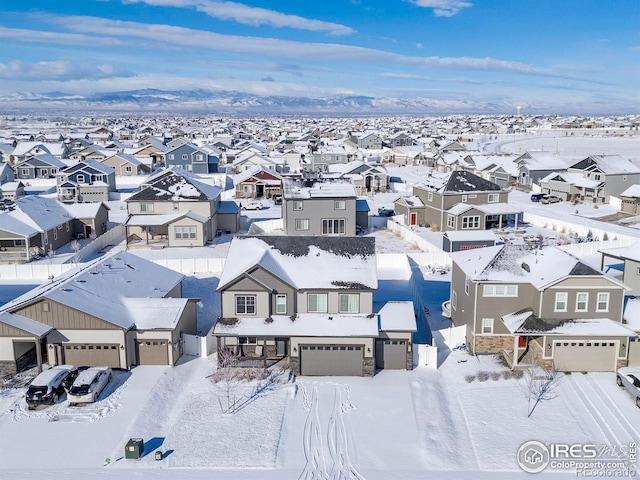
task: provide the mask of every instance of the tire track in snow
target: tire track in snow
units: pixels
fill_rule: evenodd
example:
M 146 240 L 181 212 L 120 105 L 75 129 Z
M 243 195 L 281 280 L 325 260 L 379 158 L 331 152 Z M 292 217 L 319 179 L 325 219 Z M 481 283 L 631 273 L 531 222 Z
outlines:
M 334 407 L 329 421 L 328 434 L 328 444 L 330 455 L 333 461 L 333 465 L 329 474 L 329 480 L 365 480 L 352 464 L 349 457 L 347 434 L 343 418 L 343 406 L 340 389 L 336 388 L 335 392 Z
M 305 424 L 303 436 L 303 445 L 306 461 L 303 471 L 299 477 L 299 480 L 327 480 L 326 467 L 323 450 L 322 439 L 318 409 L 318 389 L 314 387 L 308 415 Z

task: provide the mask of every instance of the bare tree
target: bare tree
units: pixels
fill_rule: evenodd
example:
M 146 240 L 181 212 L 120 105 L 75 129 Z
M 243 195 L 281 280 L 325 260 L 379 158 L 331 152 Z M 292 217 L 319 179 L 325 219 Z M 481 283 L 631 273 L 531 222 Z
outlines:
M 238 391 L 241 381 L 240 375 L 238 374 L 237 367 L 239 359 L 239 355 L 230 349 L 223 349 L 218 352 L 218 368 L 213 377 L 213 382 L 218 383 L 223 392 L 218 398 L 222 413 L 235 413 L 238 400 Z
M 521 382 L 522 388 L 528 403 L 527 406 L 528 417 L 531 417 L 535 409 L 540 402 L 554 399 L 559 396 L 558 388 L 562 377 L 553 364 L 549 370 L 542 367 L 536 357 L 531 364 L 526 370 Z

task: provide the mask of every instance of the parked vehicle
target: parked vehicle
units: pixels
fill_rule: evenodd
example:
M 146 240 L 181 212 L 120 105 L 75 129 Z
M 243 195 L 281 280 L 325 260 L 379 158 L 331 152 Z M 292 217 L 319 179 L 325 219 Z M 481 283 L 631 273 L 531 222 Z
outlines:
M 540 202 L 545 195 L 544 193 L 533 193 L 530 198 L 532 202 Z
M 281 205 L 282 203 L 282 195 L 276 194 L 278 195 L 273 195 L 272 199 L 275 205 Z
M 621 387 L 626 389 L 635 399 L 636 406 L 640 409 L 640 367 L 620 367 L 617 372 L 617 384 Z
M 101 393 L 112 378 L 112 370 L 108 367 L 92 367 L 80 372 L 67 393 L 67 398 L 71 407 L 80 403 L 91 403 L 95 402 Z
M 396 215 L 394 210 L 390 208 L 386 208 L 380 207 L 378 210 L 378 214 L 379 216 L 388 217 L 394 216 Z
M 263 206 L 262 202 L 260 201 L 252 201 L 247 204 L 242 206 L 242 209 L 247 210 L 262 210 Z
M 63 384 L 73 373 L 77 371 L 73 365 L 58 365 L 42 372 L 36 376 L 29 386 L 25 394 L 25 399 L 30 411 L 39 405 L 54 405 L 58 400 L 60 395 L 64 392 L 64 388 Z
M 541 202 L 543 204 L 551 204 L 555 203 L 562 202 L 562 199 L 560 197 L 553 195 L 546 195 L 542 197 Z
M 67 391 L 68 391 L 77 377 L 79 373 L 80 372 L 89 368 L 91 368 L 87 366 L 79 366 L 81 367 L 74 368 L 64 380 L 63 379 L 62 386 L 66 392 Z

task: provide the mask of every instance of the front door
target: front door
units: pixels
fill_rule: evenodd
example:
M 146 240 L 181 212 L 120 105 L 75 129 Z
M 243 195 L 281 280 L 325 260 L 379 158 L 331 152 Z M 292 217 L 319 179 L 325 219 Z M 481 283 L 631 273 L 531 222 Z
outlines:
M 287 355 L 287 349 L 288 339 L 286 338 L 276 338 L 276 355 L 282 357 Z
M 417 223 L 417 213 L 413 212 L 411 213 L 410 214 L 410 225 L 416 225 Z

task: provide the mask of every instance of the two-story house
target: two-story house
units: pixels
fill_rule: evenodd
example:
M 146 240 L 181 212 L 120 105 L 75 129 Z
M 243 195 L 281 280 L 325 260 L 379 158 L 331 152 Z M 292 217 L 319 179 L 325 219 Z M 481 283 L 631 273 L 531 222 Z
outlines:
M 165 152 L 165 162 L 167 167 L 180 167 L 187 171 L 196 174 L 218 173 L 219 156 L 213 150 L 200 147 L 192 143 L 182 143 L 170 149 Z
M 128 176 L 148 174 L 150 170 L 149 166 L 145 165 L 141 160 L 130 154 L 120 152 L 108 157 L 101 162 L 103 164 L 112 167 L 115 171 L 115 175 Z
M 88 159 L 66 168 L 56 174 L 57 188 L 58 199 L 63 202 L 98 202 L 109 201 L 109 193 L 116 191 L 115 170 L 112 166 L 105 165 L 95 160 Z
M 43 178 L 52 178 L 61 170 L 67 167 L 61 160 L 49 153 L 42 153 L 38 155 L 29 156 L 15 166 L 16 177 L 21 180 L 27 180 Z
M 154 244 L 162 246 L 202 246 L 214 238 L 218 230 L 236 232 L 239 225 L 239 210 L 234 201 L 221 202 L 220 198 L 221 188 L 204 182 L 197 177 L 178 167 L 157 171 L 146 179 L 139 191 L 127 199 L 127 208 L 129 216 L 125 223 L 128 247 L 143 246 Z
M 311 179 L 300 181 L 284 178 L 283 183 L 283 193 L 282 216 L 284 223 L 284 229 L 287 235 L 331 235 L 352 236 L 356 234 L 356 204 L 357 194 L 354 186 L 348 179 Z
M 514 160 L 517 171 L 517 183 L 530 188 L 534 184 L 538 185 L 540 180 L 552 173 L 562 172 L 566 170 L 568 166 L 574 163 L 574 159 L 564 157 L 556 155 L 550 152 L 534 151 L 527 151 Z
M 380 165 L 366 163 L 362 161 L 355 161 L 344 164 L 334 165 L 329 166 L 329 172 L 334 173 L 339 173 L 344 178 L 349 178 L 356 188 L 358 195 L 366 195 L 373 192 L 386 192 L 389 186 L 389 176 L 387 171 L 384 166 Z
M 274 170 L 261 164 L 247 169 L 235 175 L 233 179 L 235 190 L 235 197 L 238 199 L 263 198 L 269 198 L 282 193 L 282 176 Z
M 590 203 L 609 203 L 611 196 L 619 197 L 623 192 L 633 185 L 640 184 L 640 166 L 629 159 L 618 155 L 592 155 L 568 167 L 567 172 L 580 174 L 585 180 L 593 182 L 594 186 L 583 186 L 577 183 L 577 199 Z
M 349 134 L 349 140 L 359 148 L 364 149 L 379 150 L 382 148 L 383 140 L 382 136 L 375 132 L 371 131 L 350 131 Z
M 373 376 L 376 366 L 376 345 L 379 349 L 377 364 L 388 368 L 412 368 L 412 350 L 411 337 L 416 328 L 412 302 L 388 302 L 377 315 L 373 307 L 373 295 L 378 286 L 374 239 L 366 237 L 336 238 L 332 237 L 269 236 L 251 237 L 236 237 L 232 240 L 217 291 L 221 294 L 221 315 L 214 328 L 219 351 L 230 350 L 238 354 L 240 366 L 267 366 L 286 360 L 293 373 L 299 375 L 340 375 Z
M 453 262 L 452 273 L 450 311 L 454 325 L 466 325 L 466 339 L 469 350 L 476 354 L 502 354 L 512 368 L 532 363 L 534 358 L 548 368 L 553 366 L 560 371 L 612 371 L 627 364 L 629 340 L 636 335 L 622 324 L 624 299 L 627 286 L 595 269 L 563 250 L 553 246 L 503 245 L 472 250 L 450 253 Z
M 508 191 L 496 184 L 467 171 L 460 170 L 442 174 L 433 174 L 413 187 L 413 195 L 421 202 L 412 202 L 412 208 L 408 209 L 400 199 L 396 202 L 398 210 L 402 211 L 407 210 L 409 215 L 404 221 L 408 224 L 426 224 L 438 227 L 441 231 L 460 230 L 482 230 L 492 228 L 500 228 L 507 225 L 509 215 L 519 214 L 519 209 L 508 205 Z

